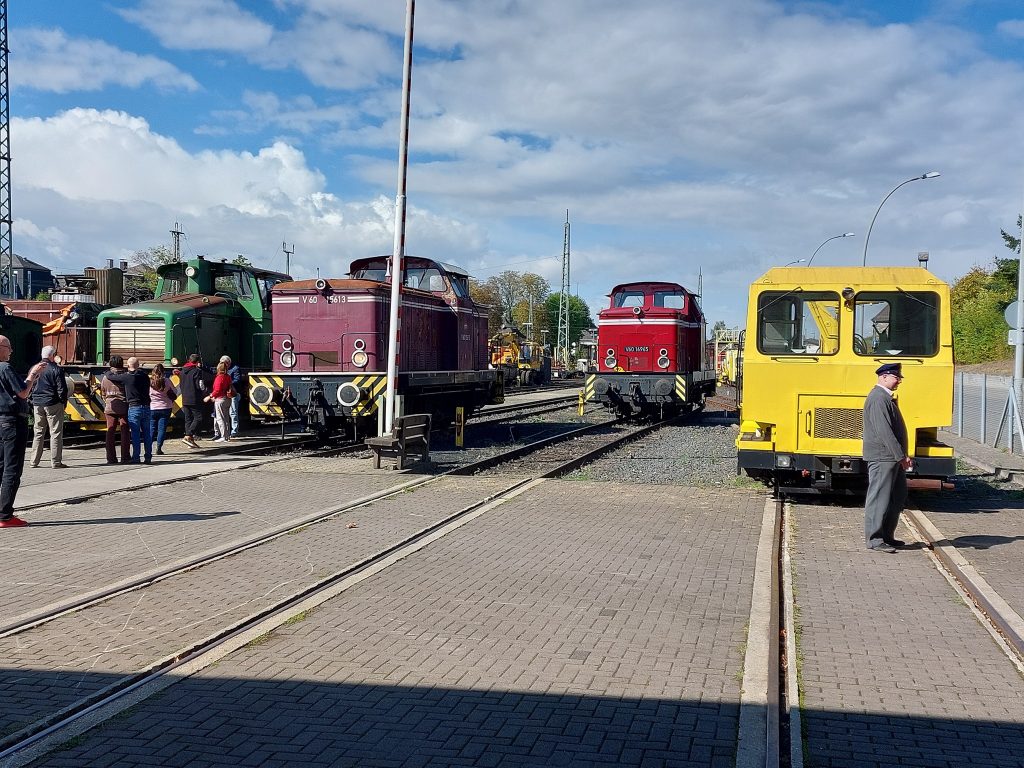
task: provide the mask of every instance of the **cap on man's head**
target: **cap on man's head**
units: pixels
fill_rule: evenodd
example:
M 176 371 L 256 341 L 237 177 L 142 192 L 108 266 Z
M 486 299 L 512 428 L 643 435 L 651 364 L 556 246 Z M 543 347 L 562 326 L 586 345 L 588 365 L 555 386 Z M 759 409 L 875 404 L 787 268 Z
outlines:
M 54 357 L 56 350 L 54 346 L 47 345 L 42 348 L 41 353 L 41 359 L 48 360 Z
M 189 362 L 196 363 L 201 362 L 201 356 L 197 353 L 193 353 L 189 355 Z
M 901 363 L 886 363 L 877 368 L 875 372 L 879 376 L 887 374 L 892 374 L 903 379 L 901 367 Z

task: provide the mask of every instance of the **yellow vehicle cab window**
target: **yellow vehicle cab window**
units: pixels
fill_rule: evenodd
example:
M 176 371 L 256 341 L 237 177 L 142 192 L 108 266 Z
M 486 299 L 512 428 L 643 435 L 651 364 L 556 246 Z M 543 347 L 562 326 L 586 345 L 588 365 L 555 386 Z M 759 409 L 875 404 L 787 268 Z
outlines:
M 832 355 L 837 353 L 839 348 L 839 324 L 840 296 L 833 292 L 805 291 L 797 289 L 790 291 L 771 291 L 762 293 L 758 298 L 758 349 L 761 353 L 774 356 L 799 355 Z
M 885 291 L 881 292 L 861 292 L 856 295 L 854 319 L 854 352 L 862 356 L 906 356 L 925 357 L 937 355 L 939 348 L 939 295 L 929 291 Z

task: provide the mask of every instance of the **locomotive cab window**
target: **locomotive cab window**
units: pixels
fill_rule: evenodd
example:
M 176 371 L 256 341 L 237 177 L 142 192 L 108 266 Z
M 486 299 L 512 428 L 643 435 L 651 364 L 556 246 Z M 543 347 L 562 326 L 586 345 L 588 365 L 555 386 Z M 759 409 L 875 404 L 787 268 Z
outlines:
M 644 307 L 644 291 L 622 291 L 614 295 L 612 301 L 612 307 L 618 308 L 621 307 Z
M 883 292 L 861 292 L 856 295 L 854 326 L 854 352 L 862 356 L 934 356 L 939 350 L 939 297 L 936 293 L 927 291 L 887 291 Z
M 685 310 L 685 296 L 681 293 L 677 291 L 654 291 L 654 301 L 653 306 L 681 310 Z
M 758 350 L 764 354 L 779 356 L 788 355 L 832 355 L 838 351 L 840 298 L 838 294 L 831 292 L 790 291 L 786 292 L 765 292 L 758 297 Z

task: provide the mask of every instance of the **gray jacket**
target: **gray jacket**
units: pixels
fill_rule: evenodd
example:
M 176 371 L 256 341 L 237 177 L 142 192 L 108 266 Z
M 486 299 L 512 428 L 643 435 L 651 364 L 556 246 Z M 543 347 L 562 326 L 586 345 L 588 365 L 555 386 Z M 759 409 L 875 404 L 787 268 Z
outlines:
M 864 461 L 885 461 L 900 462 L 907 454 L 907 428 L 897 405 L 890 394 L 880 386 L 874 386 L 865 401 L 863 416 L 863 448 L 862 453 Z

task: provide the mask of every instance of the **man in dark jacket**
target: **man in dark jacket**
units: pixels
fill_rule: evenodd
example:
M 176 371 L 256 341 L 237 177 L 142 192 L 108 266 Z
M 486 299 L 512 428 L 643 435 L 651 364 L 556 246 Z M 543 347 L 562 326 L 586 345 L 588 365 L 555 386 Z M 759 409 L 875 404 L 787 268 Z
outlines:
M 21 482 L 28 431 L 28 407 L 27 400 L 36 383 L 35 366 L 25 382 L 13 369 L 8 362 L 12 353 L 12 345 L 7 337 L 0 335 L 0 528 L 24 527 L 29 524 L 13 514 L 15 499 Z
M 185 435 L 182 441 L 188 446 L 194 448 L 199 448 L 196 438 L 202 419 L 202 406 L 207 393 L 206 372 L 202 365 L 200 354 L 192 353 L 179 375 L 181 401 Z
M 64 374 L 61 368 L 54 360 L 56 349 L 52 346 L 44 346 L 41 353 L 41 362 L 32 369 L 38 378 L 30 397 L 34 419 L 34 438 L 30 460 L 32 467 L 38 467 L 41 460 L 45 438 L 49 432 L 51 466 L 56 469 L 68 468 L 62 461 L 62 451 L 64 412 L 69 394 Z
M 912 461 L 908 455 L 907 428 L 893 396 L 903 377 L 900 363 L 887 363 L 875 370 L 879 381 L 866 398 L 863 415 L 863 458 L 867 465 L 869 482 L 865 505 L 865 540 L 868 548 L 880 552 L 893 553 L 905 543 L 895 538 L 895 532 L 907 495 L 906 471 L 912 467 Z
M 139 359 L 131 356 L 127 361 L 127 373 L 107 373 L 107 380 L 124 387 L 128 408 L 127 420 L 130 428 L 132 449 L 131 463 L 136 464 L 140 463 L 140 453 L 144 453 L 144 464 L 152 464 L 152 444 L 149 378 L 148 372 L 141 368 Z

